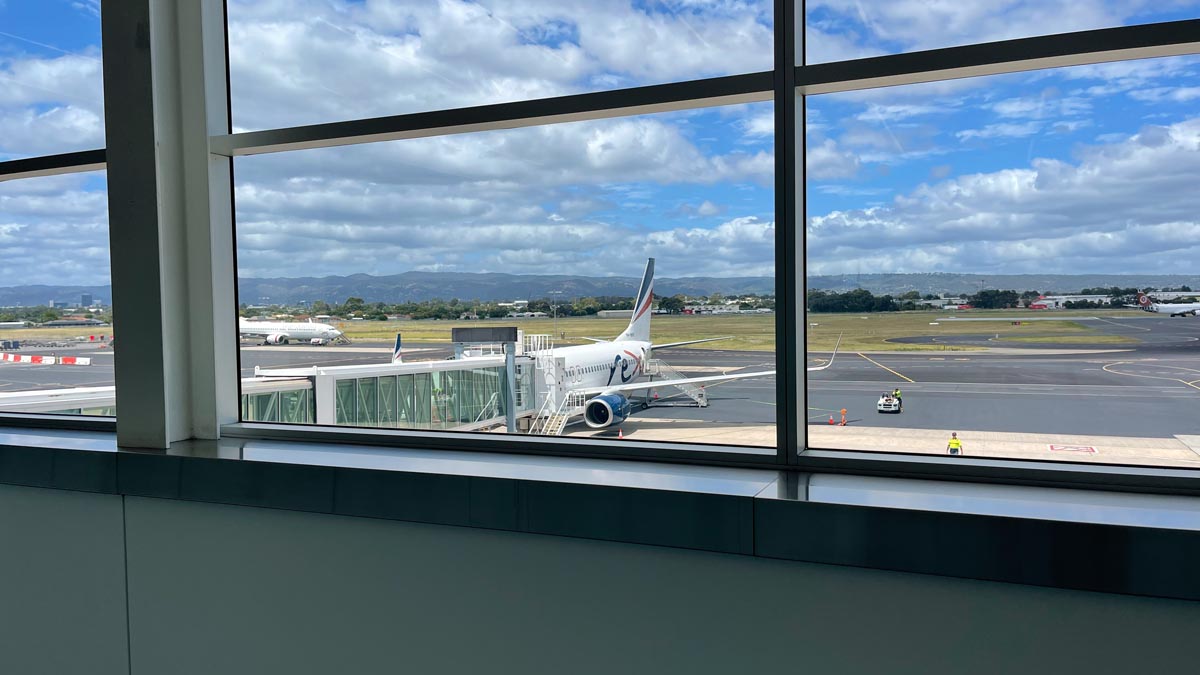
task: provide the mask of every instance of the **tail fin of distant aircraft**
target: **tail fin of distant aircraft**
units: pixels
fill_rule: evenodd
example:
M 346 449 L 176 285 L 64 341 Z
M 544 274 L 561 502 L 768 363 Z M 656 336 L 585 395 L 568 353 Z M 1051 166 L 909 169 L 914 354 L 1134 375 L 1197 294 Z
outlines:
M 651 307 L 653 300 L 653 290 L 654 258 L 649 258 L 645 270 L 634 304 L 632 317 L 628 326 L 622 334 L 615 339 L 619 341 L 629 340 L 646 342 L 650 342 L 650 329 Z
M 402 363 L 402 352 L 401 354 L 402 337 L 400 333 L 397 332 L 391 362 L 394 363 Z
M 1146 311 L 1153 311 L 1153 301 L 1143 292 L 1139 291 L 1137 295 L 1137 301 L 1138 307 Z

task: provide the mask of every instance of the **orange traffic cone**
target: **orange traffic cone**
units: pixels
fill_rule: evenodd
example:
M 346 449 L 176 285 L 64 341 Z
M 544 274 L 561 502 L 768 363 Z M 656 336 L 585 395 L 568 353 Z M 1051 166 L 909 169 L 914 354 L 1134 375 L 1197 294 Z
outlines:
M 623 439 L 623 429 L 619 428 L 618 433 L 618 439 Z
M 829 418 L 828 423 L 830 425 L 834 425 L 835 423 L 833 415 L 831 414 Z

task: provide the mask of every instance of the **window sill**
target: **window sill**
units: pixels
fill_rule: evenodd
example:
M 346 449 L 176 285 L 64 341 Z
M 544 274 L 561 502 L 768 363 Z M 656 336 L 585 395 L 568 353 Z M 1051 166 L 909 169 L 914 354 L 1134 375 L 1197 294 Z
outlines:
M 111 432 L 29 430 L 0 432 L 0 483 L 38 487 L 216 503 L 596 539 L 780 559 L 1116 593 L 1200 600 L 1200 579 L 1192 571 L 1200 561 L 1200 499 L 1193 497 L 1076 490 L 824 473 L 815 474 L 616 460 L 369 448 L 344 444 L 240 439 L 181 443 L 164 452 L 119 450 Z

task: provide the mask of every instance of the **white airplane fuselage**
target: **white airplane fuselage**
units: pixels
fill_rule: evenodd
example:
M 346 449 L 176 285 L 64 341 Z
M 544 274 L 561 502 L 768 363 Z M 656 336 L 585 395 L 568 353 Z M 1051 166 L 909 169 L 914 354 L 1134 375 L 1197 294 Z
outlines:
M 569 389 L 602 389 L 609 386 L 617 386 L 634 382 L 645 370 L 645 363 L 650 353 L 651 342 L 622 340 L 611 342 L 557 348 L 534 353 L 534 355 L 552 356 L 556 361 L 562 359 L 559 375 L 563 384 Z
M 315 340 L 327 342 L 343 336 L 342 332 L 333 326 L 323 323 L 291 322 L 248 321 L 244 320 L 239 320 L 239 334 L 244 337 L 253 337 L 262 338 L 267 342 L 273 344 L 280 344 L 288 341 L 311 342 Z

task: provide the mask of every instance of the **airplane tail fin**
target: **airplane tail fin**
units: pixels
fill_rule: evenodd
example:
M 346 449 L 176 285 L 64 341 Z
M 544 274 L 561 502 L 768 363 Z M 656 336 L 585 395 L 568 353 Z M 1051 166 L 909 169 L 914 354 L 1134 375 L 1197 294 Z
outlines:
M 1139 291 L 1137 295 L 1137 303 L 1140 308 L 1146 311 L 1153 311 L 1153 301 L 1143 292 Z
M 401 352 L 402 338 L 400 333 L 397 332 L 391 362 L 394 363 L 402 363 L 402 356 Z
M 629 340 L 646 342 L 650 342 L 650 329 L 651 307 L 653 300 L 653 290 L 654 258 L 649 258 L 645 270 L 633 307 L 633 314 L 628 326 L 622 334 L 615 339 L 619 341 Z

